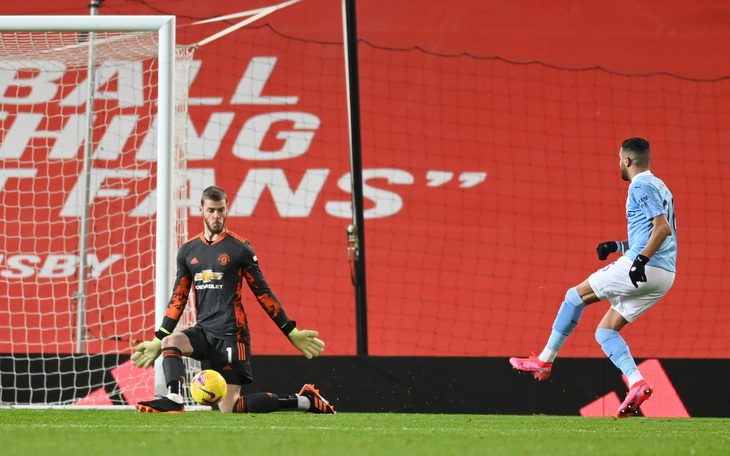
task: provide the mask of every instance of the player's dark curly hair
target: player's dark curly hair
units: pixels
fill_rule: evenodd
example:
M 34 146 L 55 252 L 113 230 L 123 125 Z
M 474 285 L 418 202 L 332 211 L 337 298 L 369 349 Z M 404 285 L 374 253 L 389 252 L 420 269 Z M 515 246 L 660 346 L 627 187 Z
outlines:
M 648 166 L 650 155 L 650 144 L 645 138 L 635 137 L 624 140 L 621 145 L 622 149 L 631 154 L 632 157 L 638 166 Z
M 227 195 L 225 191 L 221 188 L 216 186 L 208 186 L 203 192 L 201 198 L 201 206 L 203 206 L 205 200 L 210 200 L 216 202 L 223 200 L 227 200 Z

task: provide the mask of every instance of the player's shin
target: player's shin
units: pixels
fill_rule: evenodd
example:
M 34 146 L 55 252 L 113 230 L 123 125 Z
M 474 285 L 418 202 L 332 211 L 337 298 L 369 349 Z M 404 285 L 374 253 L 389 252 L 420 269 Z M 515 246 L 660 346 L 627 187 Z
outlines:
M 567 338 L 576 327 L 586 305 L 580 296 L 576 287 L 569 289 L 553 323 L 552 331 L 545 348 L 538 358 L 545 362 L 553 362 L 559 351 Z
M 595 333 L 595 338 L 600 345 L 607 356 L 622 372 L 627 378 L 630 386 L 643 378 L 640 374 L 626 342 L 617 331 L 605 328 L 598 328 Z

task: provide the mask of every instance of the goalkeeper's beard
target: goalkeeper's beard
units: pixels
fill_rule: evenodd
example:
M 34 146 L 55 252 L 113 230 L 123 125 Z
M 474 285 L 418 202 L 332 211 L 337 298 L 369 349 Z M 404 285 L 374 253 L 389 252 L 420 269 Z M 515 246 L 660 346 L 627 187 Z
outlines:
M 220 220 L 210 223 L 207 221 L 209 220 L 205 220 L 206 227 L 211 236 L 221 234 L 225 229 L 225 219 Z

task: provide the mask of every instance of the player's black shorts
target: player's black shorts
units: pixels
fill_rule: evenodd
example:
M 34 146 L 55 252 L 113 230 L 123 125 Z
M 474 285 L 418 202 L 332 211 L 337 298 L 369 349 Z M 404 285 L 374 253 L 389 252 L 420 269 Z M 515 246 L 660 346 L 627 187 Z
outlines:
M 207 360 L 210 364 L 210 368 L 220 372 L 228 384 L 239 385 L 252 383 L 253 379 L 250 361 L 251 352 L 250 347 L 241 342 L 218 338 L 199 327 L 194 326 L 182 331 L 188 338 L 193 348 L 192 358 L 200 361 Z

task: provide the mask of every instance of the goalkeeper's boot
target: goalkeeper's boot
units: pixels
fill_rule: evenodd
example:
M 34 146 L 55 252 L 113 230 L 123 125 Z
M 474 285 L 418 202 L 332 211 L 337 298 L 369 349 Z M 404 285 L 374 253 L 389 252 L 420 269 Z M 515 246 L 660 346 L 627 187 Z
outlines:
M 619 408 L 616 415 L 619 418 L 625 418 L 639 413 L 639 408 L 643 402 L 653 395 L 653 389 L 649 383 L 644 380 L 640 380 L 632 386 L 627 394 L 626 398 Z
M 551 376 L 552 362 L 544 362 L 539 360 L 534 354 L 526 358 L 511 357 L 509 361 L 513 368 L 519 371 L 532 374 L 537 380 L 546 380 Z
M 161 396 L 153 400 L 138 402 L 136 408 L 139 412 L 148 413 L 185 413 L 184 405 L 176 402 L 164 396 Z
M 306 397 L 310 400 L 310 407 L 308 411 L 309 412 L 321 414 L 336 414 L 334 407 L 328 402 L 312 384 L 305 384 L 300 391 L 298 395 Z

